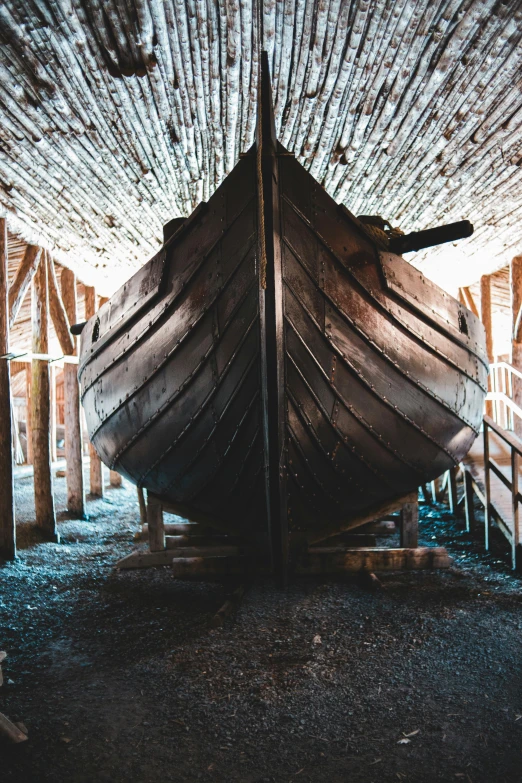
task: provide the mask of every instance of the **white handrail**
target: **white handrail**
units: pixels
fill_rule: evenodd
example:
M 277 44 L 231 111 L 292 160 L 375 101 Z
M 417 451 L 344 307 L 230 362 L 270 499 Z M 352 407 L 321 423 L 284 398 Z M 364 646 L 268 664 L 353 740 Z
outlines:
M 505 369 L 510 373 L 515 375 L 521 379 L 522 379 L 522 372 L 518 370 L 508 363 L 503 361 L 494 362 L 489 365 L 490 371 L 494 371 L 498 369 Z
M 74 364 L 79 364 L 79 357 L 77 356 L 65 355 L 55 356 L 48 354 L 28 352 L 12 353 L 0 355 L 0 360 L 30 362 L 28 361 L 36 360 L 47 361 L 51 363 L 57 363 L 61 364 L 65 363 Z
M 498 361 L 490 364 L 490 390 L 485 398 L 492 402 L 492 417 L 497 425 L 508 431 L 514 431 L 514 417 L 516 416 L 522 421 L 522 408 L 513 401 L 513 376 L 522 380 L 522 372 L 505 361 Z

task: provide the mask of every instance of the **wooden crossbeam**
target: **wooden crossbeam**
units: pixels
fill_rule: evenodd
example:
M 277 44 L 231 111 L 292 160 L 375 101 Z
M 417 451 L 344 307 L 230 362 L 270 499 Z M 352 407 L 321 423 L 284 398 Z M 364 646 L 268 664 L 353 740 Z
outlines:
M 20 309 L 40 261 L 42 251 L 39 247 L 32 245 L 27 245 L 24 255 L 15 275 L 14 279 L 9 289 L 9 327 L 12 328 L 15 322 Z

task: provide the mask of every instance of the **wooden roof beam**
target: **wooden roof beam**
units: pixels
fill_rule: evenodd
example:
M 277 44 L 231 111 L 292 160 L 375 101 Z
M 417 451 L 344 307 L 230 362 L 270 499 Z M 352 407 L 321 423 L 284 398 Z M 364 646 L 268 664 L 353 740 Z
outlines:
M 75 354 L 75 348 L 70 331 L 70 325 L 67 313 L 63 302 L 61 293 L 58 285 L 54 263 L 50 255 L 46 252 L 49 272 L 48 276 L 49 284 L 49 298 L 50 312 L 54 327 L 63 353 L 68 356 Z
M 28 244 L 26 248 L 24 255 L 15 275 L 15 277 L 9 289 L 9 328 L 13 327 L 15 321 L 30 285 L 38 267 L 42 252 L 41 248 L 37 246 Z

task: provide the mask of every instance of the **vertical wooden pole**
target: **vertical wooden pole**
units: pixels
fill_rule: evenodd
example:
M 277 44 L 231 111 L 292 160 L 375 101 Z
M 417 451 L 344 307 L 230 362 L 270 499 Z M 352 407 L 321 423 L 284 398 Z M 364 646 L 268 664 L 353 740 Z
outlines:
M 159 551 L 165 549 L 166 545 L 162 505 L 160 500 L 148 493 L 147 504 L 147 515 L 149 539 L 149 547 L 151 551 Z
M 140 515 L 140 522 L 142 526 L 142 532 L 147 522 L 147 508 L 145 496 L 143 488 L 138 486 L 137 489 L 139 507 Z
M 448 472 L 448 497 L 450 509 L 451 513 L 455 515 L 458 514 L 457 484 L 456 478 L 457 472 L 457 468 L 453 466 Z
M 0 557 L 10 561 L 16 557 L 16 535 L 14 501 L 13 454 L 10 365 L 8 360 L 0 359 L 0 475 L 2 483 L 0 494 Z M 8 293 L 8 256 L 7 227 L 5 218 L 0 218 L 0 355 L 9 354 L 9 316 Z
M 51 439 L 50 443 L 51 453 L 51 461 L 56 463 L 57 457 L 57 421 L 56 398 L 56 367 L 52 365 L 50 367 L 50 397 L 51 419 Z
M 489 552 L 489 538 L 491 518 L 491 500 L 490 477 L 489 454 L 489 428 L 485 420 L 483 426 L 483 446 L 484 466 L 485 488 L 485 498 L 486 502 L 484 515 L 485 519 L 484 542 L 485 550 Z
M 418 544 L 418 500 L 403 504 L 401 511 L 400 547 L 415 548 Z
M 48 538 L 55 541 L 59 540 L 56 523 L 51 470 L 50 433 L 50 398 L 49 365 L 48 361 L 32 359 L 31 401 L 32 405 L 32 429 L 34 472 L 34 486 L 36 523 Z M 48 354 L 48 325 L 49 319 L 47 266 L 43 255 L 33 279 L 32 308 L 32 324 L 33 334 L 32 343 L 33 353 Z
M 110 470 L 110 485 L 113 487 L 121 487 L 122 485 L 122 478 L 120 474 L 116 471 Z
M 99 497 L 103 497 L 104 490 L 103 481 L 103 465 L 92 443 L 89 443 L 90 465 L 90 494 Z M 97 309 L 96 304 L 96 294 L 95 287 L 85 286 L 85 317 L 87 321 L 94 315 Z
M 67 480 L 67 506 L 69 513 L 81 519 L 86 518 L 83 470 L 83 459 L 82 436 L 78 370 L 77 366 L 69 363 L 64 363 L 64 392 L 65 454 L 67 466 L 66 474 Z M 70 324 L 77 324 L 77 301 L 76 278 L 73 272 L 64 268 L 61 277 L 62 300 Z M 75 355 L 77 354 L 76 337 L 73 337 Z
M 466 530 L 468 533 L 473 529 L 475 523 L 473 490 L 472 477 L 468 470 L 463 468 L 465 510 Z
M 486 347 L 489 363 L 491 364 L 493 360 L 493 347 L 492 324 L 491 299 L 491 277 L 488 275 L 483 275 L 480 281 L 481 303 L 481 319 L 485 329 L 486 335 Z M 493 407 L 492 403 L 489 399 L 486 403 L 486 414 L 491 417 L 493 414 Z M 492 390 L 491 379 L 488 380 L 488 389 Z
M 512 489 L 512 518 L 513 522 L 512 555 L 512 567 L 514 570 L 521 564 L 517 562 L 520 558 L 519 556 L 520 536 L 519 507 L 518 492 L 519 464 L 519 454 L 513 447 L 511 451 Z
M 32 404 L 31 400 L 32 368 L 30 363 L 27 363 L 26 368 L 26 431 L 27 453 L 27 464 L 33 464 L 33 454 L 32 431 Z M 32 295 L 32 289 L 31 291 L 31 297 Z
M 513 258 L 510 267 L 510 281 L 512 313 L 512 338 L 511 361 L 512 366 L 517 370 L 522 371 L 522 320 L 519 316 L 522 306 L 522 255 Z M 520 407 L 522 407 L 522 380 L 513 374 L 512 377 L 512 400 Z M 513 430 L 518 437 L 522 437 L 522 422 L 517 415 L 513 415 Z

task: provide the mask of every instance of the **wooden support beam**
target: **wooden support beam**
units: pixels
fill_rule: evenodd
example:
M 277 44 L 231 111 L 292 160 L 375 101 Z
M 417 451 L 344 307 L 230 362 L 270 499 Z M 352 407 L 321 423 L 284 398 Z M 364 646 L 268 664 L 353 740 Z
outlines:
M 25 741 L 28 739 L 28 735 L 24 732 L 6 716 L 2 713 L 0 713 L 0 735 L 8 739 L 12 743 L 20 743 Z
M 511 449 L 511 456 L 512 493 L 512 519 L 513 523 L 512 540 L 512 566 L 513 570 L 517 570 L 522 564 L 520 561 L 520 546 L 522 542 L 520 535 L 520 517 L 519 512 L 520 508 L 519 499 L 519 472 L 520 458 L 517 450 Z
M 389 548 L 348 549 L 339 548 L 325 549 L 310 549 L 302 562 L 296 565 L 295 573 L 299 575 L 309 575 L 340 574 L 348 572 L 359 572 L 363 569 L 372 572 L 377 571 L 394 570 L 399 571 L 424 569 L 447 568 L 451 565 L 452 561 L 445 548 L 440 547 Z
M 51 470 L 50 427 L 50 385 L 48 361 L 32 359 L 31 399 L 32 407 L 32 430 L 34 473 L 34 485 L 36 524 L 50 540 L 59 541 L 56 521 Z M 49 320 L 48 289 L 48 264 L 40 263 L 33 278 L 32 307 L 32 353 L 48 354 L 49 346 L 48 336 Z
M 76 366 L 72 364 L 64 364 L 64 413 L 65 435 L 65 455 L 67 466 L 66 474 L 67 486 L 67 504 L 68 512 L 78 518 L 82 519 L 86 517 L 84 480 L 83 473 L 83 450 L 79 385 Z M 76 278 L 73 271 L 63 268 L 61 278 L 62 298 L 65 312 L 68 320 L 68 324 L 77 322 L 77 301 Z M 75 343 L 77 339 L 71 337 L 72 355 L 76 355 L 77 351 Z
M 493 363 L 493 346 L 492 323 L 491 294 L 491 277 L 488 275 L 483 275 L 480 281 L 481 303 L 481 319 L 485 329 L 486 335 L 486 349 L 489 363 Z M 493 409 L 492 400 L 486 401 L 486 412 L 488 416 L 493 416 Z M 488 378 L 488 388 L 491 392 L 491 382 Z
M 14 324 L 26 294 L 29 289 L 40 260 L 42 252 L 41 248 L 33 245 L 27 245 L 24 255 L 15 275 L 14 279 L 9 289 L 9 323 L 10 329 Z
M 489 542 L 491 522 L 491 513 L 492 509 L 491 498 L 491 488 L 489 460 L 489 427 L 484 419 L 483 428 L 483 445 L 484 475 L 485 498 L 484 507 L 484 543 L 485 551 L 489 551 Z
M 111 470 L 110 471 L 110 485 L 117 488 L 122 486 L 122 477 L 117 471 Z
M 357 532 L 363 534 L 374 534 L 378 536 L 386 536 L 393 535 L 397 529 L 396 524 L 394 519 L 388 519 L 386 520 L 380 520 L 366 524 L 357 529 Z
M 147 514 L 149 541 L 149 547 L 152 552 L 160 551 L 166 548 L 165 535 L 165 531 L 163 517 L 163 510 L 160 500 L 150 493 L 148 493 L 147 502 Z
M 409 548 L 413 548 L 417 547 L 418 541 L 418 501 L 416 500 L 403 504 L 400 515 L 401 520 L 400 531 L 400 543 L 401 547 Z M 369 570 L 375 570 L 373 568 Z
M 465 505 L 465 509 L 466 531 L 469 532 L 474 529 L 475 523 L 473 488 L 473 480 L 470 472 L 464 468 L 463 469 L 464 497 Z
M 448 474 L 448 497 L 450 509 L 451 513 L 457 515 L 459 512 L 458 508 L 457 485 L 456 475 L 458 468 L 454 467 L 449 469 Z
M 463 287 L 463 288 L 458 290 L 462 291 L 462 293 L 465 300 L 464 304 L 468 309 L 472 311 L 477 318 L 480 317 L 477 307 L 470 289 L 467 287 Z
M 14 498 L 12 410 L 10 366 L 8 361 L 0 359 L 0 475 L 2 483 L 0 495 L 0 557 L 10 561 L 16 557 L 16 536 Z M 8 259 L 7 226 L 5 218 L 0 218 L 0 355 L 9 354 L 9 316 L 8 293 Z
M 405 503 L 417 503 L 418 492 L 415 491 L 393 501 L 387 501 L 377 504 L 373 507 L 363 512 L 356 514 L 350 519 L 343 523 L 336 523 L 335 526 L 331 525 L 326 525 L 321 533 L 314 536 L 313 540 L 307 542 L 311 545 L 317 542 L 323 541 L 328 537 L 352 530 L 366 523 L 374 521 L 396 511 L 400 510 Z
M 89 445 L 90 463 L 90 494 L 97 497 L 103 497 L 104 492 L 103 477 L 103 464 L 94 446 L 90 441 Z M 88 320 L 94 315 L 97 310 L 96 301 L 96 295 L 95 288 L 90 286 L 85 286 L 85 319 Z
M 135 569 L 171 565 L 173 559 L 172 550 L 163 550 L 154 552 L 146 551 L 134 551 L 117 562 L 115 567 L 122 569 Z
M 165 534 L 174 536 L 185 535 L 190 537 L 197 536 L 212 536 L 216 535 L 220 536 L 227 535 L 222 532 L 213 530 L 206 526 L 199 523 L 164 523 Z M 145 525 L 142 530 L 144 537 L 148 537 L 148 525 Z M 162 503 L 162 508 L 164 512 L 168 511 Z
M 54 463 L 57 459 L 57 417 L 56 384 L 56 367 L 51 364 L 50 367 L 50 414 L 51 418 L 50 431 L 50 438 L 51 460 Z
M 33 452 L 32 429 L 32 403 L 31 401 L 32 397 L 31 393 L 32 381 L 32 368 L 30 363 L 26 363 L 26 374 L 26 432 L 27 464 L 33 464 Z
M 512 330 L 511 363 L 513 367 L 519 371 L 522 371 L 522 320 L 519 316 L 522 310 L 522 255 L 514 257 L 510 266 L 510 286 L 511 290 Z M 520 407 L 522 407 L 522 380 L 513 374 L 512 376 L 513 392 L 513 401 Z M 519 437 L 522 437 L 522 422 L 517 415 L 513 415 L 513 426 L 515 434 Z
M 61 349 L 64 355 L 75 355 L 75 344 L 70 331 L 71 320 L 64 304 L 57 280 L 55 266 L 50 254 L 46 253 L 48 266 L 49 286 L 49 296 L 50 312 Z M 67 272 L 69 276 L 73 274 L 67 270 L 62 270 Z M 76 310 L 75 304 L 76 298 L 74 296 L 74 310 Z M 62 286 L 63 284 L 63 275 L 62 277 Z
M 147 525 L 147 509 L 145 495 L 144 491 L 142 487 L 137 487 L 137 491 L 139 507 L 140 517 L 140 522 L 142 526 L 142 535 L 144 530 Z M 147 536 L 148 534 L 148 528 L 147 530 Z

